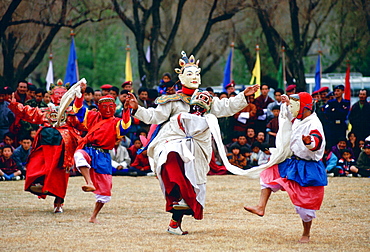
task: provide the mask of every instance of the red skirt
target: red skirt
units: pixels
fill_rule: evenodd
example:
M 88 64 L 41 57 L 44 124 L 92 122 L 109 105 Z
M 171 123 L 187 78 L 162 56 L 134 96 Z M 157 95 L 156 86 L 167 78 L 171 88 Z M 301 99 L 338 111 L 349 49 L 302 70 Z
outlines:
M 196 200 L 196 194 L 192 185 L 185 175 L 184 164 L 180 156 L 175 152 L 170 152 L 167 157 L 166 163 L 162 165 L 161 173 L 161 177 L 164 184 L 165 189 L 166 207 L 166 212 L 173 212 L 173 201 L 179 201 L 182 197 L 189 206 L 193 212 L 194 218 L 199 220 L 203 219 L 203 208 L 201 204 Z

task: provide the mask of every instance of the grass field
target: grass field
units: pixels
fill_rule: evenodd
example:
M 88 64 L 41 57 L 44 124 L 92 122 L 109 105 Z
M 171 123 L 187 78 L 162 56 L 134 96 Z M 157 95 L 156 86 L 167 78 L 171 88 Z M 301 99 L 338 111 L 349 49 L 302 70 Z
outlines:
M 84 193 L 80 188 L 83 183 L 83 177 L 74 177 L 70 178 L 63 214 L 52 213 L 53 197 L 42 200 L 23 190 L 24 181 L 0 182 L 0 251 L 370 251 L 370 178 L 329 178 L 329 184 L 326 188 L 324 201 L 321 210 L 317 212 L 317 217 L 313 222 L 311 233 L 311 243 L 302 245 L 297 242 L 301 235 L 302 229 L 301 221 L 285 192 L 278 192 L 272 195 L 263 218 L 247 213 L 243 208 L 244 204 L 255 205 L 259 197 L 259 181 L 240 176 L 208 176 L 206 207 L 204 211 L 204 220 L 198 221 L 190 217 L 184 217 L 183 229 L 189 231 L 189 235 L 181 236 L 171 235 L 165 232 L 171 215 L 164 211 L 164 201 L 157 179 L 153 177 L 113 177 L 113 200 L 104 206 L 98 218 L 101 224 L 92 224 L 88 222 L 95 200 L 93 193 Z

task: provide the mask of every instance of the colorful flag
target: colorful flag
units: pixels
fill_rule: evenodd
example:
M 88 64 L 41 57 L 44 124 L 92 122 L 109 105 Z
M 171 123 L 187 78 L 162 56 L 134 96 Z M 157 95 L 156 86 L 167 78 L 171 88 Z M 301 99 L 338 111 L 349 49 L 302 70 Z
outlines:
M 53 65 L 52 62 L 52 55 L 51 53 L 49 57 L 50 61 L 49 59 L 49 64 L 48 71 L 46 77 L 46 90 L 49 91 L 50 89 L 50 85 L 54 83 Z
M 322 72 L 321 67 L 321 60 L 320 53 L 319 53 L 316 66 L 315 77 L 315 86 L 313 90 L 314 91 L 316 91 L 320 89 L 321 87 L 321 76 Z
M 259 47 L 257 44 L 256 49 L 256 60 L 254 68 L 252 72 L 252 77 L 250 83 L 252 85 L 256 84 L 261 85 L 261 78 L 260 61 L 259 51 Z M 260 94 L 260 89 L 257 89 L 259 90 L 255 93 L 255 97 L 258 97 Z
M 350 101 L 351 99 L 351 95 L 350 78 L 350 64 L 347 64 L 347 67 L 345 79 L 345 83 L 344 98 L 345 99 Z
M 224 70 L 223 87 L 223 91 L 226 91 L 226 87 L 230 82 L 231 84 L 232 78 L 232 68 L 233 52 L 233 48 L 230 48 L 230 50 L 226 64 Z
M 131 46 L 127 45 L 126 50 L 126 57 L 125 74 L 125 81 L 132 81 L 132 70 L 130 56 L 130 47 Z
M 70 48 L 69 56 L 67 65 L 66 70 L 64 81 L 65 84 L 69 82 L 71 85 L 77 82 L 79 78 L 77 61 L 77 57 L 74 40 L 74 36 L 72 34 L 72 38 Z

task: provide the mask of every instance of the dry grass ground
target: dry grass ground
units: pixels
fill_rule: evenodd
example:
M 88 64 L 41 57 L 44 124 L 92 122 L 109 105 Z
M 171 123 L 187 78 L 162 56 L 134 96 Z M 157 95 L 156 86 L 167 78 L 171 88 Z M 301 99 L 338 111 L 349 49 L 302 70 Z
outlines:
M 49 197 L 45 200 L 38 200 L 36 196 L 22 190 L 24 181 L 0 182 L 0 251 L 370 251 L 370 178 L 330 178 L 322 208 L 318 213 L 318 218 L 314 220 L 310 244 L 301 244 L 297 243 L 302 231 L 301 222 L 285 192 L 278 192 L 272 195 L 268 205 L 266 215 L 262 218 L 248 213 L 243 209 L 243 205 L 257 203 L 259 196 L 259 182 L 245 177 L 244 176 L 210 176 L 207 186 L 207 197 L 203 220 L 197 221 L 190 217 L 185 217 L 183 227 L 191 233 L 185 236 L 174 236 L 165 232 L 171 214 L 164 212 L 164 201 L 156 177 L 113 177 L 113 199 L 103 209 L 99 217 L 101 224 L 87 223 L 94 204 L 94 197 L 92 193 L 83 193 L 80 188 L 83 182 L 83 177 L 71 177 L 63 214 L 52 214 L 53 197 Z

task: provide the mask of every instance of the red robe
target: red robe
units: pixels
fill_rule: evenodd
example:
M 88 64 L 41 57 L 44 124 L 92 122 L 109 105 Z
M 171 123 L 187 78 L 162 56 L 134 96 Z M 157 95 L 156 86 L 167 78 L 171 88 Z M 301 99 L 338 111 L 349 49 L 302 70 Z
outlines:
M 39 183 L 43 184 L 43 194 L 36 194 L 41 198 L 46 198 L 46 194 L 64 198 L 67 190 L 69 175 L 69 169 L 73 166 L 74 162 L 73 155 L 80 137 L 80 132 L 76 128 L 83 129 L 75 116 L 71 115 L 67 116 L 66 124 L 57 128 L 51 127 L 44 113 L 38 108 L 33 108 L 29 106 L 24 106 L 19 103 L 11 103 L 9 107 L 14 113 L 18 117 L 25 121 L 45 125 L 37 131 L 36 136 L 32 145 L 32 150 L 27 162 L 26 168 L 27 168 L 25 185 L 24 190 L 33 193 L 29 188 L 32 184 Z M 48 143 L 53 142 L 57 145 L 47 144 L 47 137 L 51 137 Z M 59 139 L 61 141 L 54 141 Z

